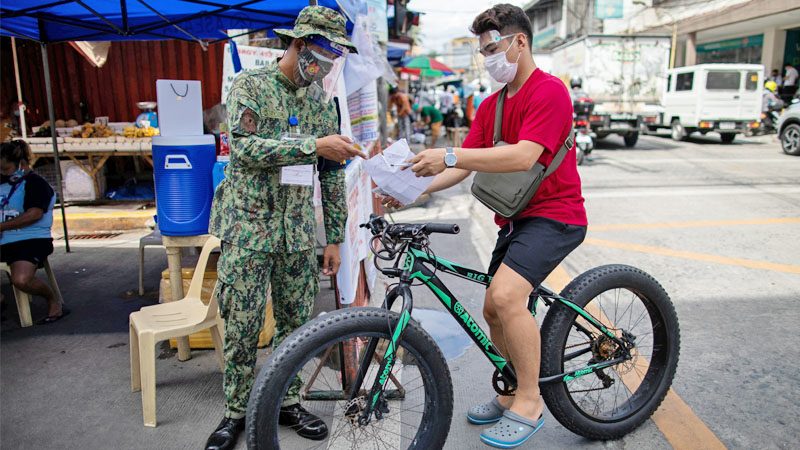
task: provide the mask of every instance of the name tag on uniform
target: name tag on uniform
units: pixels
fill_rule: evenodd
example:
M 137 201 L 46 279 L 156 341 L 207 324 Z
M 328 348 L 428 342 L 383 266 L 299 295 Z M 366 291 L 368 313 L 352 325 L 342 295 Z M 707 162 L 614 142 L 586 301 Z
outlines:
M 313 186 L 314 165 L 307 165 L 285 166 L 281 168 L 281 184 L 286 185 Z

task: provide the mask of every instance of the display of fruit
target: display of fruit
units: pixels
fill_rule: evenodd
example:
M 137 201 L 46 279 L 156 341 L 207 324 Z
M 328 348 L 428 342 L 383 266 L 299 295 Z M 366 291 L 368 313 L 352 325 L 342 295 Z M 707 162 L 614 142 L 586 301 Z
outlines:
M 87 122 L 79 129 L 73 130 L 72 137 L 91 138 L 97 138 L 110 137 L 115 135 L 114 130 L 105 125 L 101 124 L 92 124 Z
M 142 128 L 134 126 L 126 126 L 123 130 L 123 137 L 133 138 L 150 137 L 159 135 L 159 128 L 150 127 Z

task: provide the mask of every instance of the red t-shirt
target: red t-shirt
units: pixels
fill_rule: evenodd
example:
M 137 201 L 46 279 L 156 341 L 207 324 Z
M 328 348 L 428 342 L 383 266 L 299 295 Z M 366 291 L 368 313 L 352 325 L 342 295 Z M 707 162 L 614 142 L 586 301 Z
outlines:
M 572 103 L 568 90 L 561 80 L 537 68 L 517 93 L 512 97 L 505 99 L 502 127 L 502 140 L 509 144 L 515 144 L 521 140 L 528 140 L 542 145 L 544 150 L 538 161 L 548 167 L 555 154 L 561 147 L 572 129 L 573 117 Z M 515 219 L 526 217 L 544 217 L 568 224 L 586 226 L 587 220 L 581 189 L 581 182 L 577 169 L 576 150 L 574 145 L 556 171 L 544 179 L 528 206 Z M 494 122 L 498 91 L 480 104 L 468 135 L 462 145 L 466 148 L 493 148 Z M 496 214 L 495 221 L 501 228 L 510 221 Z

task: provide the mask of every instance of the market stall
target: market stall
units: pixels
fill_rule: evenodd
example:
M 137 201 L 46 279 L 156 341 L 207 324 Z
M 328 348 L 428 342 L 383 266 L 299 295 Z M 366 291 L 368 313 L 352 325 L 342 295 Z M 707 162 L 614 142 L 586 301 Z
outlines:
M 222 30 L 247 28 L 250 32 L 286 27 L 292 24 L 298 11 L 310 3 L 304 0 L 296 0 L 279 2 L 251 0 L 220 0 L 213 2 L 188 0 L 160 3 L 155 7 L 143 2 L 102 2 L 90 6 L 81 1 L 40 2 L 36 4 L 23 0 L 6 0 L 0 13 L 0 35 L 33 41 L 40 44 L 49 119 L 50 124 L 56 124 L 51 75 L 47 46 L 52 43 L 76 41 L 115 41 L 176 39 L 198 43 L 205 50 L 210 43 L 228 40 L 229 36 Z M 67 251 L 69 251 L 69 237 L 63 199 L 61 164 L 55 164 L 56 186 L 59 197 Z M 51 147 L 55 162 L 61 159 L 57 133 L 50 133 Z M 106 153 L 87 167 L 90 172 L 101 167 L 111 156 L 109 148 L 105 148 Z M 338 8 L 335 0 L 320 0 L 317 4 Z

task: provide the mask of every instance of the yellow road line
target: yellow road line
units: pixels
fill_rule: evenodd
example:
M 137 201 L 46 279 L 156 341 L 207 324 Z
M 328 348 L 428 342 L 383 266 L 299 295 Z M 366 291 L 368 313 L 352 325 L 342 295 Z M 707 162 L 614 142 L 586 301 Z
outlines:
M 588 229 L 592 232 L 646 229 L 683 228 L 714 227 L 744 225 L 790 224 L 800 223 L 800 218 L 794 217 L 789 218 L 776 218 L 754 219 L 730 220 L 706 221 L 669 222 L 661 223 L 618 224 L 594 225 L 590 225 Z
M 727 265 L 795 274 L 800 274 L 800 266 L 739 258 L 727 257 L 718 255 L 694 252 L 675 250 L 668 248 L 629 243 L 595 238 L 586 238 L 583 244 L 633 251 L 692 260 L 709 262 Z
M 672 447 L 679 450 L 688 449 L 725 449 L 725 446 L 717 437 L 680 397 L 671 388 L 661 405 L 651 418 Z M 545 282 L 552 288 L 558 291 L 562 290 L 570 280 L 570 276 L 560 264 L 550 275 Z M 632 392 L 638 387 L 642 380 L 641 374 L 632 371 L 620 376 L 623 382 Z M 614 328 L 608 318 L 595 308 L 591 313 L 605 324 Z

